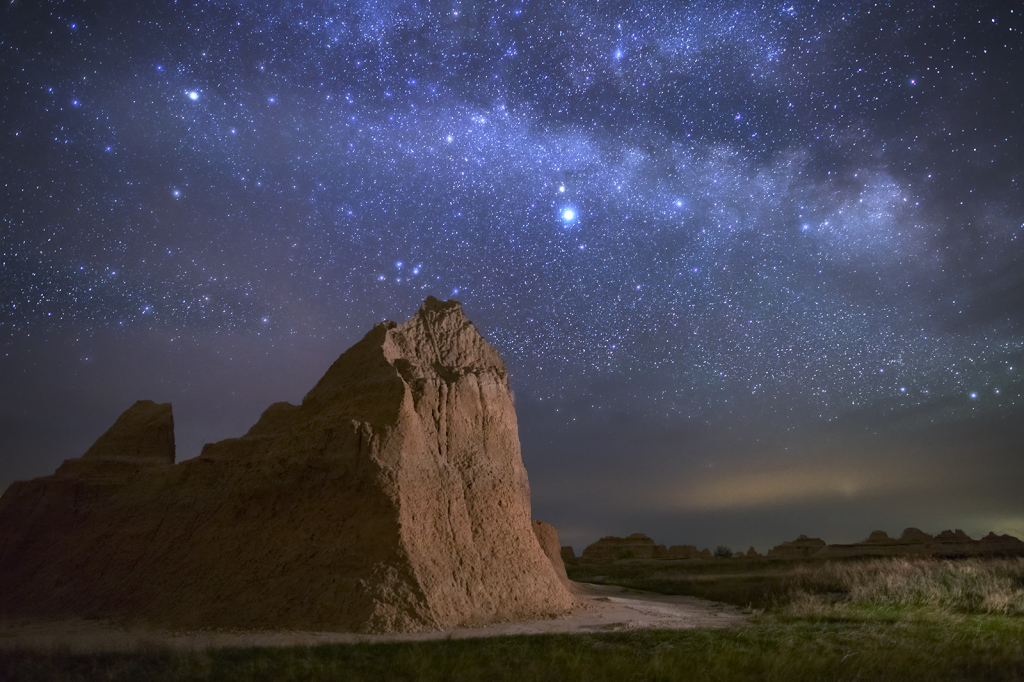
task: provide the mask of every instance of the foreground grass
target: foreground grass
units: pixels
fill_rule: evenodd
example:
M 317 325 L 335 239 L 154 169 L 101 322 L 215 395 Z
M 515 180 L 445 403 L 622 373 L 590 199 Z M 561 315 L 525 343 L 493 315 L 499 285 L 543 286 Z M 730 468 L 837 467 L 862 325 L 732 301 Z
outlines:
M 89 655 L 0 652 L 0 680 L 126 680 L 288 681 L 293 680 L 480 680 L 528 682 L 535 680 L 789 680 L 1018 680 L 1024 678 L 1024 625 L 1019 619 L 1000 616 L 966 617 L 954 625 L 922 619 L 897 623 L 869 619 L 840 621 L 772 619 L 748 626 L 726 630 L 642 631 L 618 634 L 544 635 L 407 643 L 337 645 L 285 648 L 224 649 L 201 652 L 148 651 L 122 654 Z
M 851 561 L 796 563 L 729 561 L 676 565 L 630 562 L 569 569 L 575 580 L 587 579 L 586 571 L 600 571 L 603 582 L 676 594 L 693 594 L 760 609 L 750 625 L 726 630 L 638 631 L 624 633 L 522 636 L 464 640 L 278 648 L 223 649 L 204 651 L 142 650 L 130 653 L 85 655 L 62 652 L 0 651 L 0 680 L 211 681 L 260 680 L 474 680 L 530 682 L 536 680 L 738 680 L 1024 680 L 1024 559 L 950 561 L 898 558 Z

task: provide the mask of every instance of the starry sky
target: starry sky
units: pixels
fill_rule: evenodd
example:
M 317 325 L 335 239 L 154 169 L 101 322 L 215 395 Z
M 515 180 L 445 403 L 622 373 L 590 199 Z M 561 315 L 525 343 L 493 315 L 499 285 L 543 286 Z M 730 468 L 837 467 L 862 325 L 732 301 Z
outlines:
M 0 484 L 51 473 L 63 459 L 78 456 L 137 398 L 174 403 L 179 460 L 197 455 L 203 443 L 242 434 L 275 400 L 298 401 L 340 353 L 382 319 L 406 320 L 427 295 L 456 299 L 509 364 L 536 516 L 552 522 L 578 551 L 601 535 L 645 532 L 659 542 L 766 548 L 804 532 L 834 542 L 862 540 L 872 529 L 1024 533 L 1024 195 L 1024 49 L 1020 7 L 999 2 L 507 1 L 58 2 L 11 0 L 0 13 Z

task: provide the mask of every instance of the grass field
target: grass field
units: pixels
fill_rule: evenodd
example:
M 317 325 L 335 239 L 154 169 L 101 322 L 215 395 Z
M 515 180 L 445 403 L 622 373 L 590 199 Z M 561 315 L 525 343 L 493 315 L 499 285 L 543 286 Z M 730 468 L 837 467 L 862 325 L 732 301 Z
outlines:
M 854 610 L 887 609 L 905 613 L 928 610 L 948 616 L 959 614 L 1001 614 L 1011 616 L 1024 616 L 1024 558 L 974 559 L 901 558 L 789 561 L 726 559 L 707 561 L 656 561 L 616 562 L 609 564 L 581 564 L 566 567 L 574 580 L 616 585 L 667 594 L 685 594 L 763 610 L 774 614 L 834 616 L 839 617 Z
M 119 654 L 87 655 L 19 651 L 0 654 L 0 680 L 224 680 L 484 680 L 525 682 L 535 680 L 1024 680 L 1024 560 L 877 560 L 783 564 L 742 560 L 722 560 L 675 566 L 631 562 L 569 568 L 575 578 L 599 578 L 604 582 L 669 592 L 711 596 L 736 604 L 754 606 L 757 614 L 749 625 L 725 630 L 647 631 L 607 634 L 544 635 L 382 644 L 327 645 L 314 647 L 229 649 L 191 652 L 154 649 Z

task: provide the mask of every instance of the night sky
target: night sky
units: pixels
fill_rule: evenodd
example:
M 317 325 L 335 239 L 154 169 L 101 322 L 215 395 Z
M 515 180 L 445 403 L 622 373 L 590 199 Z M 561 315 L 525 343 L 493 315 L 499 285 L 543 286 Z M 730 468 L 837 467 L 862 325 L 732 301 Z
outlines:
M 0 482 L 51 474 L 64 458 L 77 457 L 137 398 L 174 403 L 179 460 L 197 455 L 203 443 L 243 434 L 272 401 L 299 401 L 339 354 L 382 319 L 406 320 L 427 295 L 456 299 L 509 364 L 536 516 L 551 522 L 578 551 L 601 535 L 645 532 L 660 542 L 766 548 L 804 532 L 834 542 L 861 540 L 874 530 L 962 528 L 975 537 L 990 530 L 1024 536 L 1024 54 L 1022 10 L 1012 2 L 372 2 L 12 2 L 0 15 Z

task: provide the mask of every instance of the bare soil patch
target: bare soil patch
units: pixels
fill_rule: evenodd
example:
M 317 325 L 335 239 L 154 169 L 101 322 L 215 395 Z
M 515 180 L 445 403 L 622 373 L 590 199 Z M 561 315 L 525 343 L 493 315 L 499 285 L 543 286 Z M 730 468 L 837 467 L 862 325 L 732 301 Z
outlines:
M 200 630 L 180 631 L 121 624 L 108 620 L 67 619 L 63 620 L 0 620 L 0 650 L 21 649 L 88 653 L 156 648 L 204 649 L 226 647 L 277 646 L 306 646 L 330 643 L 417 641 L 450 638 L 458 639 L 526 634 L 612 632 L 651 628 L 665 629 L 724 628 L 744 623 L 747 617 L 739 608 L 688 596 L 662 595 L 611 586 L 580 584 L 575 586 L 584 607 L 567 616 L 550 619 L 492 624 L 484 627 L 376 635 L 292 630 Z

